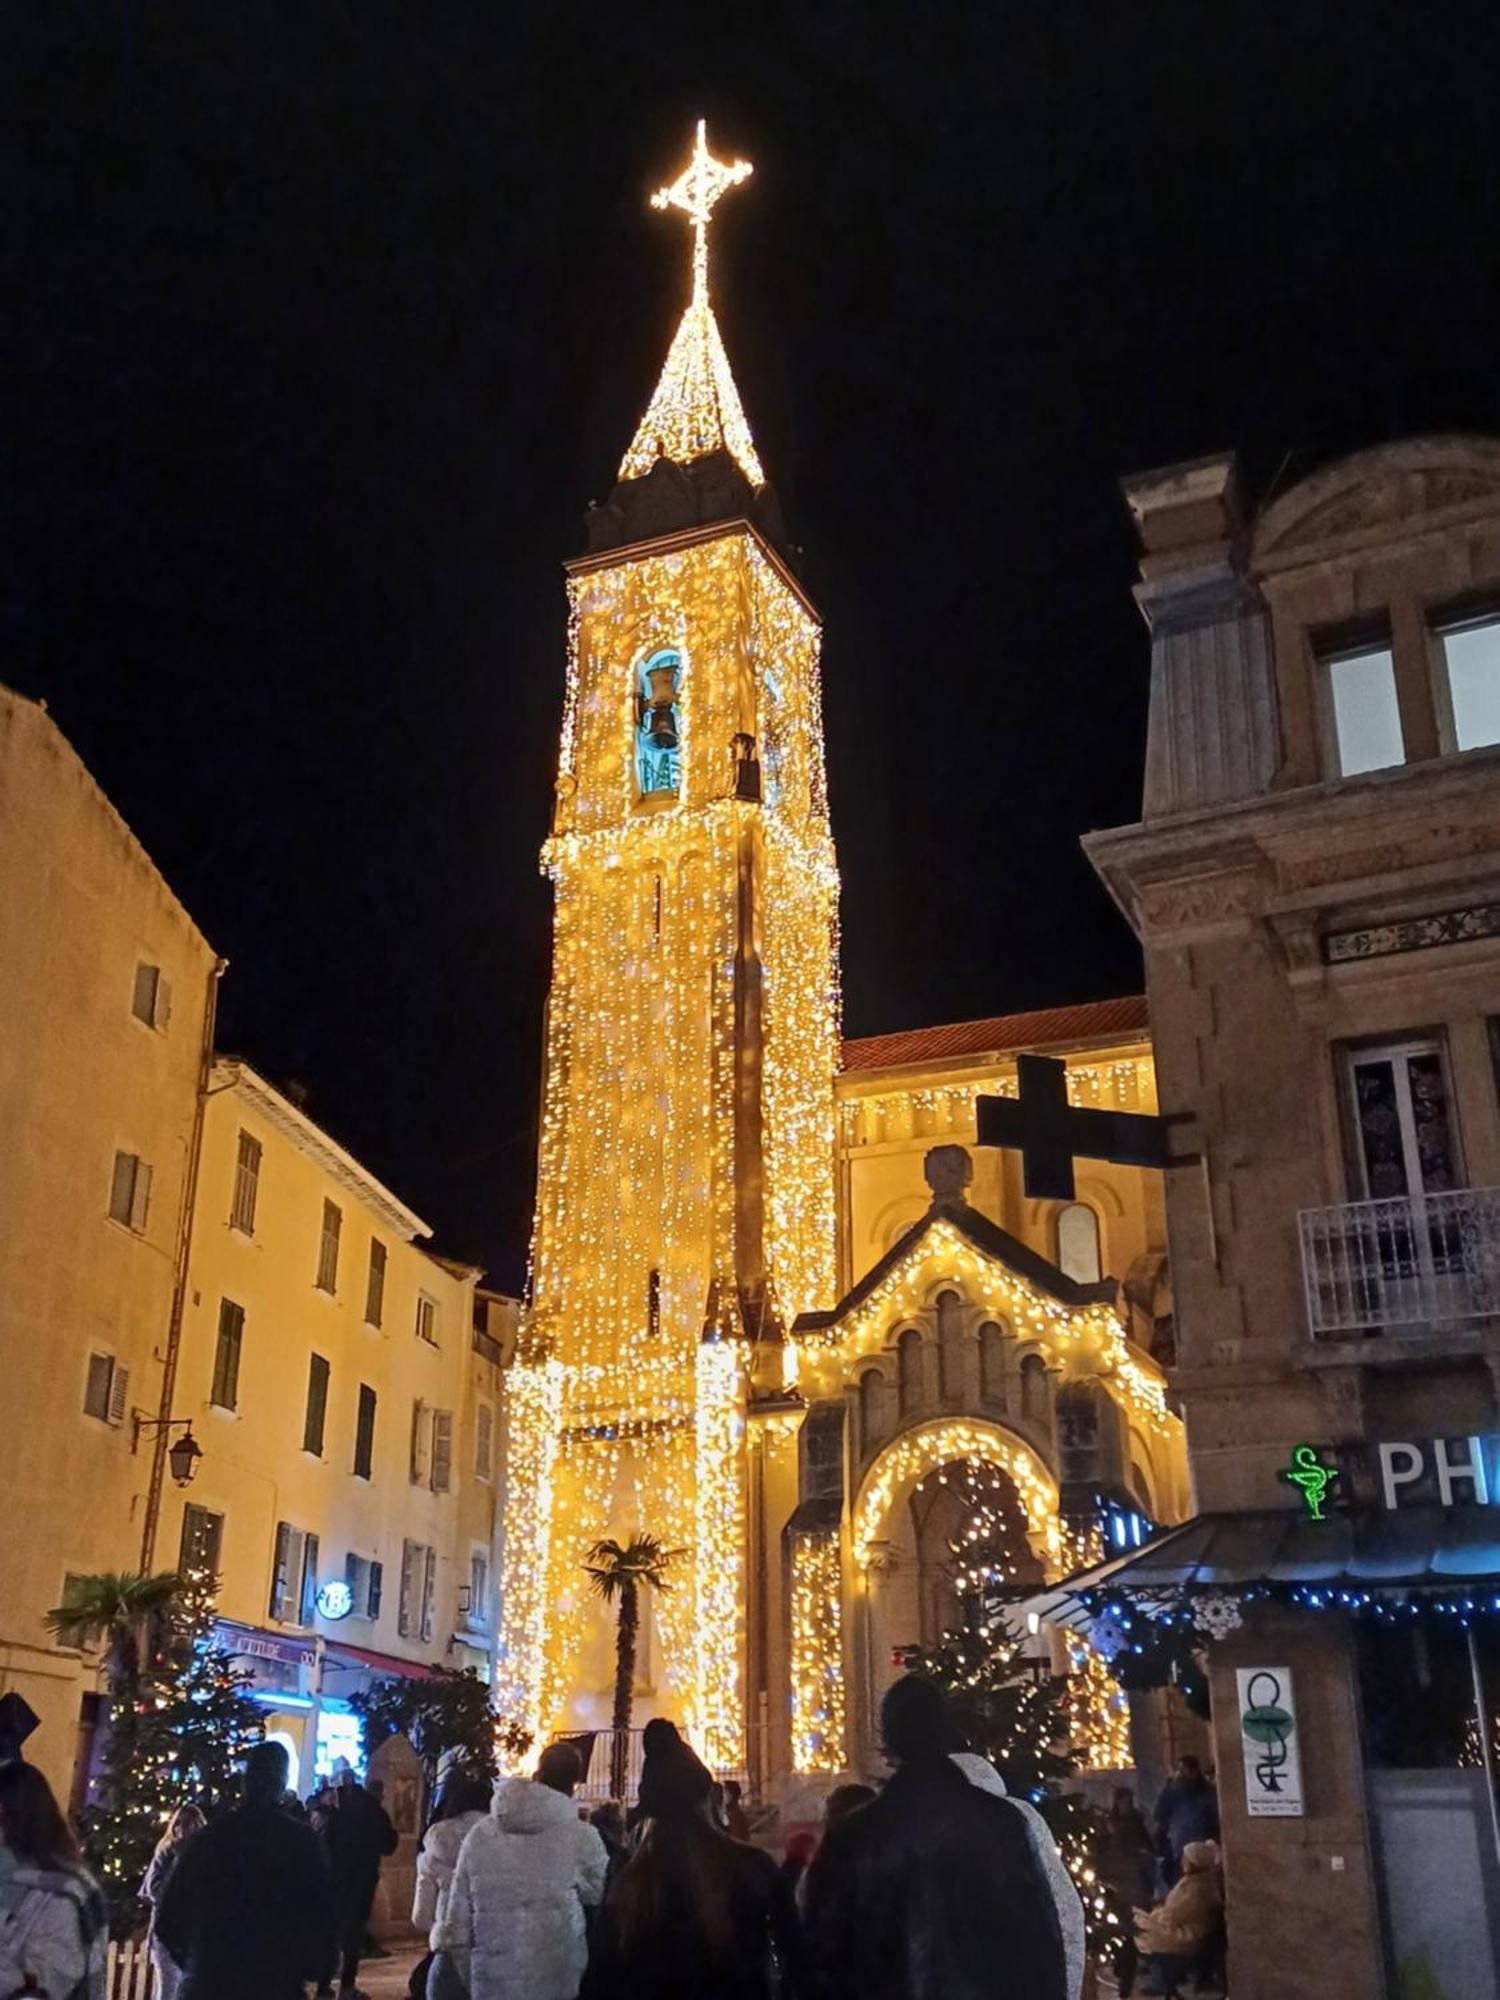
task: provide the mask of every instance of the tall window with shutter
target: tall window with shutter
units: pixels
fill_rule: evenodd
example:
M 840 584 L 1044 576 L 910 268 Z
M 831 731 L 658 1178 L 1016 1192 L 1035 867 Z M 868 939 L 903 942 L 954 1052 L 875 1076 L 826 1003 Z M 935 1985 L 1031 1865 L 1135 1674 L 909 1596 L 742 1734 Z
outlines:
M 431 1490 L 436 1493 L 447 1493 L 451 1490 L 452 1474 L 453 1412 L 434 1410 L 432 1417 Z
M 310 1357 L 304 1424 L 303 1445 L 304 1451 L 321 1458 L 324 1449 L 330 1369 L 328 1359 L 314 1352 Z
M 262 1149 L 260 1142 L 242 1129 L 239 1133 L 230 1226 L 248 1236 L 254 1232 Z
M 268 1615 L 274 1620 L 283 1623 L 312 1624 L 316 1608 L 319 1537 L 284 1521 L 277 1524 Z
M 415 1331 L 418 1338 L 431 1345 L 436 1345 L 438 1337 L 438 1302 L 432 1297 L 424 1293 L 419 1295 L 416 1308 Z
M 423 1577 L 420 1636 L 424 1642 L 431 1641 L 435 1627 L 435 1608 L 437 1565 L 437 1554 L 434 1548 L 428 1546 L 423 1549 Z
M 108 1212 L 111 1218 L 138 1233 L 144 1233 L 148 1216 L 152 1173 L 152 1167 L 137 1155 L 117 1151 L 114 1157 L 110 1199 Z
M 224 1518 L 221 1514 L 190 1504 L 184 1507 L 180 1544 L 178 1569 L 183 1574 L 199 1569 L 217 1577 L 220 1572 Z
M 132 996 L 132 1014 L 146 1026 L 164 1031 L 170 1018 L 170 988 L 159 967 L 145 962 L 136 965 Z
M 430 1441 L 431 1433 L 426 1404 L 418 1399 L 413 1401 L 410 1440 L 409 1480 L 413 1484 L 425 1484 L 430 1465 Z
M 226 1298 L 221 1300 L 210 1400 L 217 1407 L 233 1411 L 237 1406 L 245 1311 L 241 1305 Z
M 342 1217 L 340 1208 L 330 1200 L 324 1199 L 318 1260 L 315 1286 L 330 1295 L 336 1292 Z
M 126 1412 L 128 1399 L 129 1370 L 114 1356 L 101 1351 L 90 1354 L 83 1406 L 85 1413 L 114 1427 L 122 1426 Z
M 493 1411 L 490 1404 L 482 1402 L 476 1406 L 475 1458 L 474 1471 L 476 1479 L 489 1482 L 493 1476 Z
M 387 1248 L 380 1240 L 372 1238 L 370 1244 L 366 1299 L 364 1317 L 367 1324 L 378 1328 L 382 1324 L 387 1260 Z
M 373 1449 L 377 1404 L 376 1390 L 369 1385 L 361 1384 L 359 1388 L 354 1455 L 352 1469 L 354 1476 L 368 1480 L 372 1477 Z

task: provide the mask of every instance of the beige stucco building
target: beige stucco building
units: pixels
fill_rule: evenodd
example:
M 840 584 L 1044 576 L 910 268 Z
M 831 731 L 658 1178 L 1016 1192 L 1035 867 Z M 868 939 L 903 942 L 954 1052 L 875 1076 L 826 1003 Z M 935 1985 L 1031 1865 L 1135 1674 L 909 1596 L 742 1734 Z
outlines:
M 1144 943 L 1162 1107 L 1192 1116 L 1176 1146 L 1196 1157 L 1167 1175 L 1178 1350 L 1173 1385 L 1187 1423 L 1197 1519 L 1097 1586 L 1129 1602 L 1216 1603 L 1208 1648 L 1227 1860 L 1232 1988 L 1238 2000 L 1286 2000 L 1314 1991 L 1344 2000 L 1417 1991 L 1483 2000 L 1496 1993 L 1497 1831 L 1490 1773 L 1500 1577 L 1496 1397 L 1500 1371 L 1500 1101 L 1500 442 L 1432 437 L 1363 453 L 1316 473 L 1246 519 L 1231 459 L 1203 460 L 1126 483 L 1144 545 L 1138 596 L 1152 634 L 1151 714 L 1142 822 L 1090 837 L 1087 850 Z
M 476 1289 L 479 1272 L 434 1254 L 428 1226 L 289 1098 L 244 1062 L 213 1055 L 214 996 L 223 967 L 43 708 L 0 689 L 0 1115 L 14 1139 L 0 1168 L 0 1515 L 11 1528 L 0 1556 L 0 1692 L 15 1688 L 42 1719 L 26 1750 L 65 1796 L 80 1796 L 99 1707 L 97 1659 L 51 1643 L 44 1614 L 65 1599 L 69 1575 L 204 1563 L 219 1572 L 222 1636 L 255 1676 L 270 1728 L 287 1740 L 302 1784 L 354 1740 L 346 1697 L 376 1673 L 471 1665 L 488 1676 L 493 1649 L 495 1496 L 505 1468 L 499 1379 L 514 1340 L 516 1302 Z M 189 1485 L 174 1483 L 165 1450 L 189 1431 L 202 1452 Z
M 62 1599 L 67 1573 L 139 1566 L 151 1478 L 154 1438 L 137 1436 L 136 1417 L 160 1415 L 164 1356 L 177 1302 L 190 1164 L 218 967 L 214 952 L 42 706 L 0 688 L 0 1123 L 9 1137 L 0 1167 L 0 1517 L 7 1524 L 0 1564 L 0 1687 L 20 1692 L 42 1720 L 28 1750 L 66 1796 L 95 1678 L 86 1665 L 48 1640 L 42 1614 Z

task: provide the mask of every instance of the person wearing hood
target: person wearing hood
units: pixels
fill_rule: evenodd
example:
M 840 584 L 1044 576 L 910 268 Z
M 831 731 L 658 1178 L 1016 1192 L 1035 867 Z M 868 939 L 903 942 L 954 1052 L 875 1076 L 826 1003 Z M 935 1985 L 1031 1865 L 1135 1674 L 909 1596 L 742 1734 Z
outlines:
M 1141 1954 L 1149 1957 L 1163 1996 L 1177 1996 L 1180 1981 L 1212 1942 L 1222 1919 L 1223 1901 L 1219 1883 L 1220 1852 L 1216 1842 L 1210 1840 L 1188 1843 L 1181 1855 L 1181 1874 L 1164 1901 L 1151 1911 L 1136 1911 L 1136 1941 Z
M 973 1751 L 951 1752 L 951 1759 L 972 1785 L 998 1798 L 1005 1799 L 1024 1822 L 1030 1849 L 1044 1876 L 1055 1907 L 1066 1960 L 1067 2000 L 1080 2000 L 1087 1952 L 1086 1919 L 1081 1897 L 1044 1817 L 1027 1801 L 1011 1798 L 1003 1777 L 987 1759 Z
M 1032 2000 L 1067 2000 L 1068 1974 L 1057 1908 L 1023 1817 L 1011 1802 L 971 1783 L 951 1760 L 956 1728 L 946 1697 L 932 1679 L 910 1673 L 888 1689 L 880 1707 L 884 1753 L 897 1768 L 879 1796 L 829 1829 L 806 1877 L 806 1949 L 811 2000 L 992 2000 L 1001 1991 Z
M 0 1995 L 39 1994 L 62 2000 L 104 2000 L 107 1927 L 105 1906 L 99 1888 L 79 1862 L 75 1843 L 44 1776 L 16 1758 L 0 1769 Z
M 462 1844 L 444 1912 L 431 1933 L 433 1948 L 446 1956 L 472 2000 L 576 2000 L 588 1957 L 585 1913 L 602 1902 L 609 1858 L 598 1832 L 580 1818 L 570 1796 L 583 1775 L 578 1751 L 569 1744 L 553 1744 L 541 1754 L 535 1780 L 509 1779 L 496 1786 L 489 1816 L 473 1826 Z
M 412 1916 L 413 1927 L 428 1936 L 428 1949 L 411 1974 L 408 1990 L 412 2000 L 424 2000 L 434 1948 L 431 1941 L 445 1913 L 459 1855 L 467 1834 L 486 1817 L 494 1791 L 489 1781 L 456 1767 L 445 1777 L 433 1817 L 424 1835 L 417 1857 Z

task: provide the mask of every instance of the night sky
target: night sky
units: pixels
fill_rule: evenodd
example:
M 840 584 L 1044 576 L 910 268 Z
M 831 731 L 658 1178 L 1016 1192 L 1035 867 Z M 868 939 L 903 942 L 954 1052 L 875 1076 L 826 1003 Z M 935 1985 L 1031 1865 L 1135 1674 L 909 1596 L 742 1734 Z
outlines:
M 1139 957 L 1076 848 L 1081 832 L 1137 816 L 1148 666 L 1121 475 L 1233 445 L 1258 498 L 1338 452 L 1423 429 L 1500 429 L 1500 7 L 1407 1 L 931 1 L 898 9 L 839 0 L 544 7 L 511 0 L 49 5 L 9 11 L 1 145 L 0 678 L 47 704 L 215 946 L 229 958 L 220 1043 L 309 1092 L 308 1109 L 437 1226 L 439 1245 L 520 1284 L 529 1220 L 550 897 L 535 868 L 554 774 L 563 667 L 562 558 L 580 550 L 585 503 L 606 497 L 686 296 L 686 227 L 645 202 L 683 164 L 694 117 L 757 171 L 718 211 L 715 302 L 752 426 L 823 614 L 831 802 L 842 870 L 846 1029 L 859 1034 L 1139 989 Z

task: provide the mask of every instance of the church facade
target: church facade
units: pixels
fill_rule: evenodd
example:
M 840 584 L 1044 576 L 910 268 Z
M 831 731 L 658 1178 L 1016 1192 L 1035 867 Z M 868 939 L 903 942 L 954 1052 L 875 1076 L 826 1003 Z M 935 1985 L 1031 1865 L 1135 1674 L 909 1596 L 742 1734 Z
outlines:
M 1166 1407 L 1162 1355 L 1171 1330 L 1159 1177 L 1146 1170 L 1084 1165 L 1075 1202 L 1027 1202 L 1014 1156 L 975 1149 L 975 1098 L 1014 1092 L 1018 1051 L 1063 1056 L 1074 1103 L 1153 1109 L 1154 1079 L 1143 1003 L 1130 1000 L 847 1044 L 839 1041 L 837 875 L 824 776 L 817 613 L 793 568 L 708 299 L 707 229 L 714 202 L 750 169 L 714 160 L 700 126 L 693 161 L 656 204 L 682 210 L 693 229 L 692 295 L 610 500 L 590 513 L 587 552 L 569 565 L 568 661 L 553 825 L 542 855 L 556 900 L 530 1305 L 506 1391 L 510 1451 L 496 1701 L 523 1738 L 602 1730 L 609 1723 L 613 1628 L 584 1571 L 593 1544 L 650 1534 L 670 1552 L 667 1587 L 646 1594 L 634 1721 L 669 1713 L 715 1767 L 761 1787 L 870 1766 L 874 1708 L 900 1646 L 933 1641 L 954 1614 L 966 1508 L 997 1508 L 1016 1523 L 1016 1581 L 1053 1579 L 1096 1551 L 1113 1524 L 1179 1519 L 1187 1505 L 1180 1427 Z M 1101 1697 L 1097 1763 L 1127 1760 L 1122 1709 Z

